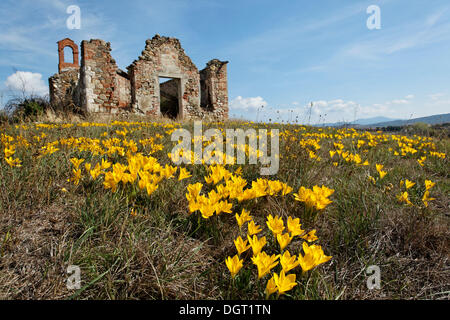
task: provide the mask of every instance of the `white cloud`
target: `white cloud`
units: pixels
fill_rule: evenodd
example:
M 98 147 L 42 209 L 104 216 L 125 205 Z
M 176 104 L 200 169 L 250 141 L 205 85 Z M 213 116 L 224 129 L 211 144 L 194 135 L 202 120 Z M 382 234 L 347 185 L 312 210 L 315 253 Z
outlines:
M 24 71 L 18 71 L 8 77 L 4 84 L 9 89 L 13 91 L 18 91 L 23 92 L 29 94 L 44 95 L 48 94 L 48 87 L 45 83 L 42 78 L 42 74 Z
M 261 97 L 260 96 L 256 97 L 252 97 L 244 98 L 241 96 L 239 96 L 232 100 L 230 104 L 230 108 L 236 110 L 248 111 L 252 110 L 256 110 L 262 106 L 267 108 L 268 103 Z

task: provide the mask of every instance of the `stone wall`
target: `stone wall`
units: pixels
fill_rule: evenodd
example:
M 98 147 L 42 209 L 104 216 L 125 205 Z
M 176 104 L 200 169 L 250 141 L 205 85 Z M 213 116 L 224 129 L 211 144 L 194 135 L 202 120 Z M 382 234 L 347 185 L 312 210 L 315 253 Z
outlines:
M 68 105 L 73 102 L 73 97 L 75 93 L 75 89 L 77 85 L 79 76 L 79 69 L 66 69 L 64 72 L 58 73 L 54 75 L 49 78 L 49 91 L 50 102 L 52 106 L 56 108 L 61 105 Z
M 131 85 L 128 74 L 123 71 L 119 69 L 115 76 L 114 95 L 115 99 L 117 99 L 119 108 L 129 108 L 131 104 Z
M 166 77 L 179 79 L 181 86 L 181 104 L 178 116 L 181 118 L 191 117 L 200 108 L 199 81 L 200 81 L 198 69 L 192 62 L 181 47 L 179 40 L 174 38 L 156 36 L 146 41 L 146 46 L 139 59 L 134 61 L 128 68 L 130 74 L 132 97 L 132 105 L 133 109 L 148 115 L 160 116 L 159 77 Z
M 200 71 L 201 87 L 201 108 L 202 112 L 201 117 L 206 118 L 227 119 L 229 110 L 228 105 L 227 71 L 227 61 L 222 61 L 214 59 L 207 63 L 207 67 Z
M 129 87 L 127 78 L 118 73 L 118 68 L 115 61 L 110 54 L 111 49 L 110 43 L 98 39 L 94 39 L 89 41 L 84 40 L 81 44 L 81 54 L 82 58 L 81 62 L 80 89 L 82 98 L 81 100 L 82 108 L 89 112 L 99 112 L 114 113 L 120 111 L 116 108 L 128 106 L 126 95 Z

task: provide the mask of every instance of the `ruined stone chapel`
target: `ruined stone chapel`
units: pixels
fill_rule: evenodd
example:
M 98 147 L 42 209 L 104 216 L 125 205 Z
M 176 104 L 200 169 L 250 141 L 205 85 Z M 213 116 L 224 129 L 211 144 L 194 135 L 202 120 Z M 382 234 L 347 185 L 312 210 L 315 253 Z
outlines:
M 146 46 L 137 60 L 127 67 L 127 72 L 118 68 L 110 53 L 111 49 L 110 43 L 99 39 L 83 40 L 81 44 L 81 62 L 79 66 L 79 52 L 77 44 L 69 38 L 57 41 L 59 57 L 58 73 L 49 78 L 50 101 L 53 106 L 62 103 L 71 103 L 88 113 L 113 113 L 130 112 L 158 117 L 164 116 L 176 119 L 202 118 L 219 120 L 228 118 L 227 62 L 214 59 L 208 62 L 205 68 L 199 71 L 195 65 L 185 53 L 178 39 L 156 35 L 151 39 L 146 40 Z M 66 46 L 72 50 L 73 57 L 72 61 L 67 62 L 64 53 Z

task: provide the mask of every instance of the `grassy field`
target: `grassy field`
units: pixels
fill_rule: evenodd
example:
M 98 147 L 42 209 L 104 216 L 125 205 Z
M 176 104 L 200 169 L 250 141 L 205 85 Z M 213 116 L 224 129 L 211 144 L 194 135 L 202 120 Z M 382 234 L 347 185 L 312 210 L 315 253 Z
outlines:
M 448 299 L 450 292 L 449 245 L 449 176 L 448 153 L 450 142 L 447 134 L 430 137 L 291 125 L 254 123 L 238 121 L 203 123 L 203 128 L 277 128 L 280 132 L 279 172 L 272 176 L 260 176 L 260 165 L 174 165 L 168 156 L 176 142 L 171 142 L 171 132 L 180 127 L 192 130 L 192 122 L 153 122 L 141 118 L 135 121 L 1 124 L 0 193 L 0 299 L 348 299 Z M 66 286 L 67 268 L 70 264 L 81 268 L 81 289 L 69 290 Z M 371 265 L 380 266 L 381 289 L 368 290 L 366 268 Z M 257 246 L 264 236 L 267 241 L 260 251 Z M 235 261 L 227 266 L 227 257 Z M 289 261 L 288 253 L 297 256 Z M 243 241 L 234 245 L 239 236 Z M 245 221 L 246 212 L 251 220 Z

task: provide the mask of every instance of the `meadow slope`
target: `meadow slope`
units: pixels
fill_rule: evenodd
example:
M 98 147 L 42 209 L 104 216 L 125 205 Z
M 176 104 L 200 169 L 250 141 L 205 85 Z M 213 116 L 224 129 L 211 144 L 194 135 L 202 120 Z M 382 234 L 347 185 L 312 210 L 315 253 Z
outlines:
M 0 299 L 344 299 L 448 299 L 450 291 L 449 246 L 449 176 L 448 153 L 450 141 L 447 135 L 428 137 L 342 129 L 235 121 L 202 123 L 204 128 L 280 129 L 279 169 L 276 175 L 260 176 L 260 164 L 228 165 L 187 164 L 175 165 L 168 156 L 177 143 L 171 141 L 171 135 L 179 126 L 192 131 L 192 122 L 154 122 L 142 120 L 132 121 L 1 124 L 0 179 Z M 66 286 L 68 265 L 80 266 L 82 288 L 70 291 Z M 381 289 L 367 289 L 366 268 L 371 265 L 380 266 Z

